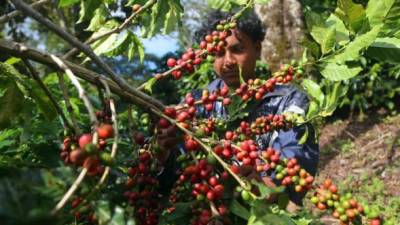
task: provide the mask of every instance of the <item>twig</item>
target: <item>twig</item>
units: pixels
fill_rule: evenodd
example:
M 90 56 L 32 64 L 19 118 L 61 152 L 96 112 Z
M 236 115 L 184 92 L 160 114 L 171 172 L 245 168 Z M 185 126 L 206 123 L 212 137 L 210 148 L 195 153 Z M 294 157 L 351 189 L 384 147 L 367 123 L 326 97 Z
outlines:
M 74 131 L 74 127 L 71 125 L 63 112 L 63 111 L 50 91 L 45 85 L 40 78 L 39 75 L 35 69 L 29 61 L 25 59 L 23 59 L 24 64 L 26 65 L 30 73 L 33 78 L 43 90 L 45 93 L 49 98 L 55 108 L 57 112 L 61 117 L 63 121 L 64 125 L 64 127 L 69 129 L 70 131 Z
M 62 61 L 73 71 L 74 75 L 75 74 L 81 78 L 97 86 L 104 87 L 99 81 L 100 78 L 107 81 L 110 88 L 112 92 L 118 95 L 128 101 L 136 104 L 148 111 L 152 107 L 157 107 L 150 103 L 145 100 L 131 94 L 127 92 L 122 89 L 115 83 L 101 74 L 92 71 L 81 66 L 65 60 Z M 34 49 L 29 48 L 21 43 L 12 42 L 4 40 L 0 40 L 0 51 L 3 53 L 22 58 L 26 58 L 46 65 L 54 68 L 58 70 L 63 71 L 51 58 L 49 53 L 40 52 Z
M 106 81 L 100 80 L 103 84 L 106 90 L 106 94 L 109 101 L 112 115 L 113 128 L 114 132 L 114 141 L 112 147 L 111 154 L 111 158 L 115 158 L 117 151 L 119 136 L 117 119 L 117 115 L 115 105 L 114 100 L 111 96 L 110 88 L 109 87 Z M 111 167 L 107 166 L 98 184 L 98 186 L 101 186 L 104 182 L 109 174 L 110 168 Z
M 86 45 L 89 45 L 98 40 L 107 36 L 111 35 L 111 34 L 120 32 L 126 28 L 132 21 L 135 17 L 143 11 L 153 6 L 157 1 L 158 0 L 150 0 L 138 10 L 130 15 L 121 25 L 109 31 L 90 38 L 86 41 L 85 42 Z M 77 48 L 73 48 L 62 57 L 66 59 L 78 53 L 78 49 Z
M 65 205 L 68 200 L 74 193 L 81 183 L 85 177 L 88 171 L 86 168 L 83 168 L 81 172 L 77 178 L 67 192 L 65 193 L 63 197 L 58 203 L 51 213 L 54 215 L 55 214 Z
M 21 14 L 21 11 L 17 10 L 15 10 L 11 12 L 4 15 L 0 17 L 0 24 L 5 23 L 11 19 Z M 50 1 L 51 0 L 40 0 L 31 4 L 31 8 L 32 6 L 33 8 L 38 7 Z
M 85 91 L 80 84 L 78 80 L 71 70 L 67 67 L 63 61 L 54 55 L 50 55 L 52 59 L 59 67 L 63 69 L 71 81 L 77 89 L 79 94 L 79 97 L 83 100 L 84 104 L 88 111 L 91 122 L 93 134 L 92 143 L 97 145 L 98 140 L 98 136 L 96 130 L 98 123 L 97 119 L 94 112 L 93 107 L 87 96 Z M 51 213 L 55 214 L 65 205 L 68 200 L 74 193 L 87 174 L 87 168 L 83 168 L 80 174 L 73 184 L 58 203 Z
M 65 86 L 64 79 L 63 75 L 57 72 L 58 79 L 59 81 L 58 83 L 60 88 L 62 92 L 66 107 L 67 110 L 71 119 L 75 132 L 76 135 L 80 135 L 82 133 L 80 129 L 77 121 L 76 116 L 71 103 L 70 100 L 67 89 Z
M 126 91 L 137 97 L 141 98 L 151 104 L 155 107 L 159 108 L 164 109 L 164 105 L 160 102 L 144 93 L 133 88 L 129 86 L 127 82 L 122 78 L 113 72 L 111 68 L 99 57 L 95 54 L 91 48 L 85 44 L 81 42 L 76 38 L 47 19 L 27 4 L 20 0 L 9 0 L 14 3 L 15 7 L 28 15 L 36 20 L 40 23 L 47 27 L 56 34 L 63 39 L 73 46 L 77 47 L 81 51 L 84 53 L 96 63 L 98 67 L 104 71 L 114 81 L 125 91 Z

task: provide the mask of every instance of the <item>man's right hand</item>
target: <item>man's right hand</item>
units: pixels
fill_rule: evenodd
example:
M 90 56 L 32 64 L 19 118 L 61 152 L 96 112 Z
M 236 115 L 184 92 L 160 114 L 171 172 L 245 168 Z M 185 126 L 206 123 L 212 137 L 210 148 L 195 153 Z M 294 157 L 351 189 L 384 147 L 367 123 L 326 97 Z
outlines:
M 160 151 L 157 155 L 158 160 L 163 163 L 167 160 L 171 150 L 173 150 L 177 149 L 177 144 L 179 143 L 179 139 L 177 136 L 177 129 L 175 125 L 171 125 L 166 128 L 159 128 L 157 134 L 157 143 L 160 149 Z

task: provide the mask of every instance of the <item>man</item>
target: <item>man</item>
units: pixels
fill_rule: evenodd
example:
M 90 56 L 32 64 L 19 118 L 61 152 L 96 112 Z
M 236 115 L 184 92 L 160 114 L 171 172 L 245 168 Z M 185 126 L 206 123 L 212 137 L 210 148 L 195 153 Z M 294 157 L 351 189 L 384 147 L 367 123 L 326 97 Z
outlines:
M 211 92 L 226 85 L 234 89 L 240 85 L 239 72 L 241 69 L 244 80 L 252 79 L 256 78 L 255 70 L 256 60 L 260 58 L 261 44 L 265 34 L 260 21 L 254 13 L 238 21 L 236 29 L 232 30 L 232 34 L 226 40 L 227 45 L 224 52 L 217 54 L 213 65 L 218 78 L 208 85 L 208 90 Z M 318 162 L 319 152 L 318 145 L 314 142 L 312 133 L 304 145 L 298 143 L 304 132 L 305 126 L 258 136 L 257 141 L 262 150 L 269 146 L 281 152 L 282 157 L 290 158 L 294 157 L 298 160 L 300 165 L 313 175 L 315 174 Z M 255 111 L 250 113 L 249 118 L 249 122 L 258 117 L 269 114 L 281 114 L 288 111 L 300 114 L 305 114 L 308 104 L 307 96 L 290 85 L 277 85 L 274 91 L 265 95 L 257 107 Z M 175 130 L 171 127 L 161 131 L 158 140 L 160 147 L 169 153 L 168 149 L 176 143 L 175 137 L 173 137 Z M 212 31 L 220 20 L 228 18 L 229 15 L 219 12 L 212 12 L 208 21 L 200 32 L 203 36 Z M 219 117 L 226 117 L 229 113 L 218 101 L 214 106 L 212 112 L 206 112 L 204 109 L 197 112 L 207 117 L 211 115 Z M 295 205 L 302 205 L 302 199 L 305 194 L 299 194 L 288 188 L 287 192 L 291 201 L 289 205 L 290 210 L 293 210 Z M 264 183 L 269 186 L 274 186 L 278 181 L 273 178 L 275 174 L 262 174 Z M 170 168 L 174 166 L 174 157 L 170 156 L 166 163 L 165 167 L 171 172 Z

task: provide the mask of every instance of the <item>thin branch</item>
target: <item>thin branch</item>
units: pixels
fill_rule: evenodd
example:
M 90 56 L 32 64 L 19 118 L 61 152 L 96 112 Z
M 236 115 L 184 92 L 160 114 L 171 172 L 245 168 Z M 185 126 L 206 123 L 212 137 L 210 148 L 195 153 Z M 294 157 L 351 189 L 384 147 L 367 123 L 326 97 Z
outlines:
M 103 84 L 105 88 L 106 92 L 106 95 L 110 103 L 110 107 L 111 109 L 113 126 L 114 134 L 114 141 L 112 147 L 111 154 L 111 158 L 115 158 L 117 151 L 118 144 L 119 138 L 118 126 L 116 109 L 114 100 L 111 96 L 110 88 L 109 87 L 106 81 L 100 80 Z M 111 167 L 107 166 L 98 184 L 99 187 L 102 186 L 108 175 Z
M 64 125 L 64 127 L 69 129 L 70 131 L 74 131 L 74 128 L 69 122 L 60 106 L 58 104 L 55 98 L 50 91 L 45 85 L 42 81 L 39 75 L 35 69 L 28 60 L 24 59 L 23 60 L 24 64 L 26 65 L 30 73 L 33 78 L 43 90 L 45 93 L 49 98 L 57 112 L 61 117 L 63 121 Z
M 0 17 L 0 24 L 5 23 L 11 19 L 21 14 L 21 11 L 17 10 L 15 10 L 11 12 L 4 15 Z M 36 2 L 35 2 L 30 5 L 33 8 L 35 8 L 47 3 L 48 2 L 51 0 L 40 0 Z
M 132 21 L 135 18 L 142 12 L 151 7 L 158 1 L 156 0 L 150 0 L 138 10 L 130 15 L 121 25 L 111 30 L 93 37 L 91 37 L 86 41 L 85 42 L 86 45 L 89 45 L 96 41 L 100 39 L 108 36 L 114 33 L 118 33 L 125 29 Z M 62 57 L 66 59 L 78 53 L 78 49 L 77 48 L 73 48 Z
M 91 103 L 87 96 L 85 91 L 74 74 L 61 59 L 53 55 L 50 55 L 53 61 L 62 69 L 63 69 L 71 81 L 73 85 L 78 89 L 79 97 L 83 100 L 84 104 L 88 111 L 92 125 L 93 138 L 92 141 L 93 144 L 97 144 L 98 140 L 98 135 L 96 131 L 97 125 L 98 127 L 98 122 Z M 88 168 L 83 168 L 80 174 L 73 184 L 58 203 L 51 213 L 56 214 L 61 208 L 63 208 L 66 203 L 71 197 L 77 189 L 85 177 L 87 173 Z
M 57 72 L 58 79 L 59 81 L 58 83 L 60 88 L 62 92 L 66 107 L 67 110 L 71 119 L 73 126 L 76 132 L 76 135 L 80 135 L 82 132 L 79 127 L 76 117 L 76 116 L 71 103 L 70 100 L 67 89 L 65 86 L 65 84 L 63 74 Z
M 54 55 L 51 55 L 51 57 L 56 64 L 58 64 L 59 67 L 64 70 L 66 74 L 69 78 L 78 91 L 79 96 L 83 101 L 87 109 L 89 114 L 92 127 L 92 130 L 95 130 L 94 127 L 97 126 L 98 121 L 97 120 L 96 115 L 95 115 L 93 106 L 90 101 L 87 95 L 86 96 L 86 92 L 80 84 L 80 83 L 77 78 L 73 73 L 61 59 Z
M 81 172 L 77 178 L 69 189 L 51 212 L 53 215 L 57 213 L 66 203 L 69 199 L 74 193 L 81 183 L 85 177 L 88 171 L 86 168 L 83 168 Z
M 107 81 L 110 87 L 111 91 L 127 101 L 134 103 L 140 106 L 145 110 L 150 111 L 149 108 L 158 108 L 158 107 L 145 100 L 131 94 L 123 90 L 115 83 L 101 74 L 99 74 L 83 67 L 65 60 L 62 61 L 73 71 L 74 75 L 75 74 L 81 78 L 95 85 L 104 88 L 100 81 L 99 83 L 100 78 Z M 16 57 L 25 58 L 44 64 L 58 70 L 63 71 L 51 58 L 49 53 L 40 52 L 34 49 L 29 48 L 22 44 L 8 41 L 4 40 L 0 40 L 0 50 L 2 53 L 11 55 Z
M 56 34 L 63 39 L 73 46 L 77 47 L 81 51 L 84 53 L 96 63 L 98 67 L 104 71 L 114 81 L 125 91 L 126 91 L 137 97 L 141 98 L 146 101 L 159 108 L 164 108 L 163 104 L 157 100 L 148 95 L 129 86 L 127 82 L 122 78 L 113 72 L 111 68 L 99 57 L 95 54 L 91 48 L 85 44 L 81 42 L 76 38 L 47 19 L 27 4 L 20 0 L 9 0 L 14 3 L 15 7 L 22 11 L 28 16 L 32 17 L 40 23 L 47 27 Z

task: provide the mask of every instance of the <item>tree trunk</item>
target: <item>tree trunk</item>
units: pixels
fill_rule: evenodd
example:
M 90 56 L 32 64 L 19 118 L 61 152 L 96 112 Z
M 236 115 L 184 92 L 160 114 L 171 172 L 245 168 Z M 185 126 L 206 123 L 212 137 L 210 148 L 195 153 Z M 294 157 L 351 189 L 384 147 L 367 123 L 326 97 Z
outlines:
M 268 63 L 272 71 L 276 71 L 282 63 L 286 63 L 293 59 L 300 59 L 302 55 L 302 47 L 299 45 L 304 33 L 304 27 L 303 16 L 300 2 L 297 0 L 271 0 L 269 4 L 261 6 L 256 6 L 256 11 L 267 30 L 265 38 L 262 44 L 263 50 L 262 48 L 261 59 Z

